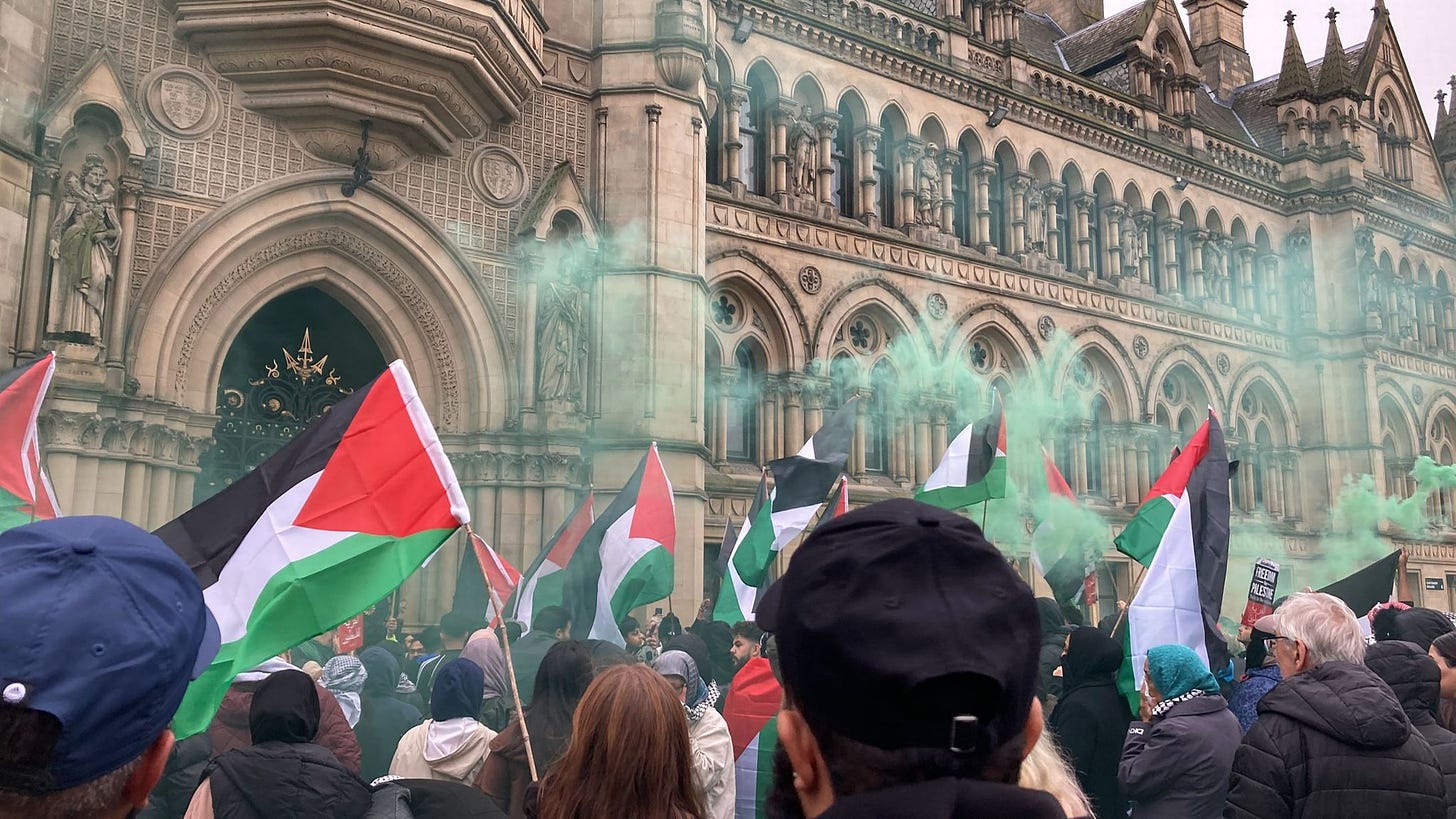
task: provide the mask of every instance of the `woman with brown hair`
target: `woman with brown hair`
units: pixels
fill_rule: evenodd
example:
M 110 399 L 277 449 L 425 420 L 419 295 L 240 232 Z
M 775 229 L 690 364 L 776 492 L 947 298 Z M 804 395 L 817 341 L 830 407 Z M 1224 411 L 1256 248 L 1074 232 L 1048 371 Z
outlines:
M 575 713 L 569 748 L 539 785 L 537 816 L 541 819 L 579 819 L 633 817 L 644 819 L 702 819 L 704 813 L 692 781 L 693 765 L 685 710 L 665 678 L 643 665 L 621 665 L 602 672 L 587 689 Z

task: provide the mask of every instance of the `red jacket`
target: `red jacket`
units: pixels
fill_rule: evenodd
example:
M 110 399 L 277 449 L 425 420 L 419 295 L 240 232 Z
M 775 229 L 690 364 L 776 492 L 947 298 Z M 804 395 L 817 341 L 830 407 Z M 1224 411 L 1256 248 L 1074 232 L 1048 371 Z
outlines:
M 253 693 L 262 684 L 262 679 L 253 681 L 236 681 L 230 686 L 218 711 L 207 730 L 212 746 L 212 758 L 230 750 L 247 747 L 252 744 L 249 723 L 249 712 Z M 319 729 L 315 742 L 331 751 L 344 766 L 357 776 L 360 771 L 360 749 L 355 736 L 334 696 L 321 686 L 316 685 L 320 703 Z

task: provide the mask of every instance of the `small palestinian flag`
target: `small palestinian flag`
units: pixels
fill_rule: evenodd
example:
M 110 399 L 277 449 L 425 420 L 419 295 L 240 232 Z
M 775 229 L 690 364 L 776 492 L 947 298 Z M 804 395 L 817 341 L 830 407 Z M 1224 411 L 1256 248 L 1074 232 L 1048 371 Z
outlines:
M 489 578 L 491 585 L 503 601 L 509 598 L 519 581 L 521 573 L 501 556 L 479 535 L 469 538 L 471 548 L 465 550 L 458 569 L 454 596 L 451 610 L 464 613 L 484 615 L 482 621 L 492 620 L 497 614 L 485 583 L 485 577 Z
M 563 586 L 565 577 L 562 573 L 594 520 L 594 491 L 589 491 L 571 515 L 557 530 L 522 576 L 505 605 L 506 619 L 521 622 L 528 631 L 538 611 L 546 607 L 564 605 Z
M 574 639 L 602 639 L 624 647 L 625 643 L 617 625 L 632 608 L 670 596 L 674 586 L 675 510 L 672 488 L 659 457 L 657 447 L 653 444 L 627 483 L 604 512 L 589 528 L 565 568 L 563 582 L 564 605 L 571 614 Z
M 827 515 L 823 520 L 831 519 L 845 514 L 850 510 L 848 484 L 848 476 L 842 476 L 839 485 L 839 490 L 836 494 L 835 499 L 828 511 Z
M 1127 611 L 1127 653 L 1118 681 L 1136 710 L 1147 648 L 1164 644 L 1182 644 L 1195 650 L 1216 673 L 1228 663 L 1227 645 L 1218 629 L 1228 558 L 1230 509 L 1229 468 L 1222 428 L 1211 410 L 1207 421 L 1152 487 L 1128 525 L 1114 542 L 1118 550 L 1148 568 Z
M 993 392 L 991 412 L 988 416 L 965 427 L 949 445 L 939 464 L 916 495 L 916 500 L 948 510 L 959 510 L 991 499 L 1006 497 L 1006 467 L 1007 439 L 1004 412 L 997 393 Z
M 713 620 L 732 623 L 751 619 L 759 589 L 764 583 L 769 567 L 780 550 L 803 531 L 822 507 L 826 498 L 845 467 L 853 440 L 858 408 L 856 398 L 841 406 L 804 446 L 797 455 L 775 460 L 768 465 L 774 477 L 774 488 L 767 503 L 750 510 L 733 550 L 713 612 Z
M 735 761 L 736 819 L 754 819 L 761 816 L 773 779 L 773 758 L 777 743 L 777 716 L 782 698 L 782 688 L 773 674 L 769 660 L 761 656 L 749 660 L 735 675 L 724 702 L 723 715 L 731 737 Z
M 1093 573 L 1093 567 L 1089 567 L 1085 558 L 1084 544 L 1067 542 L 1067 537 L 1059 536 L 1052 514 L 1046 514 L 1032 534 L 1031 557 L 1036 570 L 1043 576 L 1058 602 L 1080 602 L 1085 592 L 1087 576 Z M 1061 503 L 1078 504 L 1077 499 L 1049 454 L 1043 449 L 1044 469 L 1048 492 L 1053 500 L 1047 500 L 1049 504 Z
M 0 375 L 0 531 L 40 520 L 57 518 L 60 514 L 54 491 L 43 468 L 38 439 L 37 420 L 55 368 L 55 353 L 48 353 L 40 358 Z
M 280 652 L 335 627 L 391 593 L 470 518 L 457 480 L 403 363 L 396 361 L 379 377 L 338 404 L 253 471 L 156 532 L 192 567 L 220 629 L 222 646 L 211 667 L 191 685 L 173 723 L 177 735 L 186 737 L 206 728 L 233 677 Z

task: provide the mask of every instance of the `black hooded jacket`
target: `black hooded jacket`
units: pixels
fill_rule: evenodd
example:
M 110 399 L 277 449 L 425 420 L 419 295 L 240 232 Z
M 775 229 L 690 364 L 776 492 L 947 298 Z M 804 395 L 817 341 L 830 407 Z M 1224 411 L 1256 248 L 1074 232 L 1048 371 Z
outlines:
M 1388 816 L 1403 819 L 1437 819 L 1446 815 L 1444 777 L 1428 744 L 1412 727 L 1395 695 L 1374 673 L 1362 665 L 1333 660 L 1287 679 L 1268 692 L 1259 705 L 1259 716 L 1235 756 L 1225 817 L 1240 819 L 1326 818 Z
M 1062 661 L 1063 691 L 1049 720 L 1049 726 L 1074 767 L 1079 783 L 1091 802 L 1094 816 L 1115 817 L 1126 815 L 1127 803 L 1121 796 L 1118 781 L 1118 763 L 1132 715 L 1127 701 L 1117 689 L 1115 676 L 1123 660 L 1123 646 L 1097 628 L 1081 627 L 1072 632 L 1068 649 Z
M 318 817 L 348 819 L 363 817 L 370 807 L 372 797 L 367 787 L 341 764 L 329 750 L 310 741 L 317 732 L 321 712 L 313 680 L 300 671 L 288 670 L 270 674 L 253 696 L 249 717 L 253 746 L 223 753 L 208 767 L 205 777 L 209 784 L 215 819 L 292 819 L 296 817 Z
M 945 778 L 900 786 L 839 798 L 821 817 L 825 819 L 876 819 L 952 819 L 988 817 L 1015 817 L 1019 819 L 1064 819 L 1065 815 L 1054 797 L 1044 792 L 1011 785 L 964 779 Z
M 1036 598 L 1036 604 L 1041 621 L 1043 638 L 1040 651 L 1037 696 L 1042 701 L 1044 706 L 1050 706 L 1061 693 L 1063 682 L 1052 673 L 1060 665 L 1065 640 L 1071 630 L 1067 625 L 1060 607 L 1052 598 Z
M 368 674 L 361 695 L 361 710 L 360 717 L 354 728 L 361 755 L 361 778 L 367 783 L 387 774 L 400 738 L 424 719 L 417 708 L 397 698 L 395 691 L 400 672 L 398 663 L 388 651 L 379 647 L 370 647 L 361 652 L 360 660 Z
M 1435 716 L 1440 700 L 1440 669 L 1429 655 L 1414 643 L 1392 640 L 1378 642 L 1367 649 L 1365 662 L 1394 692 L 1412 725 L 1430 745 L 1444 776 L 1448 819 L 1456 819 L 1456 735 L 1439 724 Z

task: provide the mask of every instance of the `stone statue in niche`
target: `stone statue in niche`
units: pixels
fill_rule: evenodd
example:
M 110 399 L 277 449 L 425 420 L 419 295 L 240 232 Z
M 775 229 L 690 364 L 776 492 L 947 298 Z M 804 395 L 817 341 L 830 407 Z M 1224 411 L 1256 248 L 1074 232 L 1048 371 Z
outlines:
M 587 315 L 590 281 L 588 274 L 588 250 L 578 234 L 559 224 L 553 226 L 548 239 L 549 251 L 543 265 L 537 328 L 539 399 L 550 401 L 581 402 L 588 355 Z
M 1143 253 L 1143 234 L 1130 208 L 1125 208 L 1121 216 L 1119 224 L 1119 233 L 1122 244 L 1124 266 L 1135 268 Z
M 1041 187 L 1033 184 L 1028 189 L 1025 196 L 1027 241 L 1029 249 L 1036 252 L 1045 252 L 1047 243 L 1046 202 L 1046 191 Z
M 789 137 L 793 164 L 792 173 L 792 184 L 794 194 L 802 196 L 814 196 L 815 187 L 817 142 L 817 134 L 812 122 L 812 108 L 805 106 L 801 115 L 791 123 Z
M 935 143 L 930 143 L 916 164 L 916 194 L 917 224 L 932 226 L 939 224 L 939 212 L 941 204 L 941 173 L 938 160 L 939 150 Z
M 64 178 L 65 193 L 60 209 L 51 227 L 49 249 L 50 257 L 54 260 L 50 288 L 48 332 L 87 341 L 100 337 L 107 292 L 112 280 L 121 231 L 116 209 L 116 186 L 109 178 L 106 164 L 98 154 L 86 155 L 80 172 L 68 172 Z

